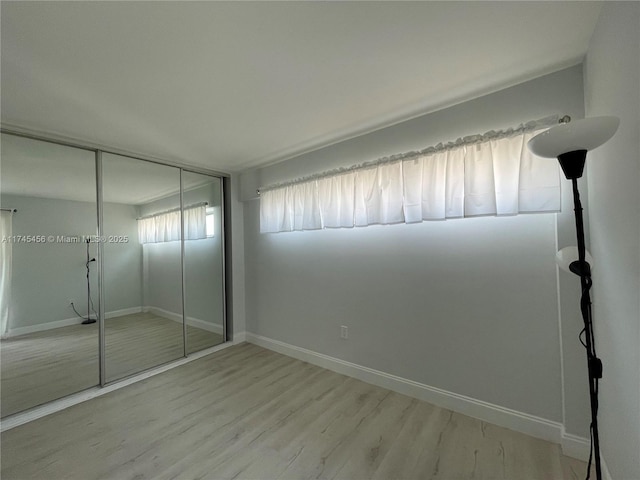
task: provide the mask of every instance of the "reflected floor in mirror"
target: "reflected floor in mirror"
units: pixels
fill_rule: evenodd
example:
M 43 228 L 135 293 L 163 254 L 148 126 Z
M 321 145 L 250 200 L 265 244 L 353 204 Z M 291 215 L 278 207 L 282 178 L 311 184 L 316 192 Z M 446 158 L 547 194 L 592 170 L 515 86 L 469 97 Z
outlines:
M 321 478 L 360 479 L 452 479 L 564 480 L 584 478 L 586 464 L 563 456 L 559 445 L 537 439 L 426 403 L 244 342 L 206 356 L 134 384 L 2 433 L 2 478 L 11 479 L 201 479 L 298 479 Z
M 106 373 L 107 381 L 111 381 L 131 375 L 152 367 L 183 357 L 182 322 L 173 321 L 150 313 L 138 313 L 106 320 L 105 326 L 106 346 Z M 193 352 L 223 343 L 222 334 L 208 331 L 187 324 L 187 342 L 189 351 Z
M 99 383 L 98 348 L 98 324 L 69 326 L 5 339 L 0 341 L 0 404 L 2 417 L 7 416 L 94 386 Z M 107 377 L 108 381 L 127 376 L 183 356 L 182 324 L 150 313 L 139 313 L 108 319 L 105 326 L 106 335 Z M 221 344 L 223 335 L 187 325 L 187 340 L 191 352 Z

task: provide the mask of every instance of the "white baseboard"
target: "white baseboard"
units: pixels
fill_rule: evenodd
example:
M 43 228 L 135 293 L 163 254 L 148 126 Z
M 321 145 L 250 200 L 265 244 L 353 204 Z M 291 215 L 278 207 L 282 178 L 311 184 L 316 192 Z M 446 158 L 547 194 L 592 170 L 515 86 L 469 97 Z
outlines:
M 567 456 L 584 461 L 588 460 L 590 448 L 590 440 L 586 438 L 566 433 L 563 428 L 561 443 L 562 453 Z
M 27 334 L 75 325 L 82 323 L 83 319 L 76 317 L 61 320 L 11 329 L 3 338 L 9 338 Z M 143 307 L 134 307 L 107 312 L 105 312 L 105 319 L 109 319 L 142 312 L 150 312 L 161 317 L 169 319 L 178 322 L 182 323 L 182 315 L 156 307 L 150 306 Z M 187 325 L 220 334 L 224 334 L 222 325 L 214 324 L 192 317 L 187 317 Z
M 246 341 L 294 358 L 403 394 L 426 401 L 435 405 L 475 418 L 538 438 L 560 444 L 562 439 L 563 425 L 560 423 L 455 393 L 376 370 L 258 335 L 246 332 Z M 577 440 L 577 436 L 570 440 Z
M 84 320 L 76 317 L 50 322 L 22 327 L 14 328 L 10 329 L 4 338 L 10 338 L 32 333 L 64 327 L 79 324 Z
M 107 312 L 105 312 L 105 319 L 107 319 L 119 317 L 132 314 L 141 313 L 142 311 L 142 307 L 130 307 L 132 308 L 123 309 Z
M 11 329 L 4 338 L 9 338 L 42 331 L 80 324 L 82 323 L 83 319 L 76 317 L 50 322 Z M 105 319 L 117 317 L 130 314 L 139 313 L 142 311 L 142 307 L 133 307 L 131 308 L 123 309 L 107 312 L 105 314 Z
M 187 325 L 191 326 L 222 335 L 223 333 L 223 326 L 219 324 L 216 324 L 192 317 L 186 317 L 186 321 Z M 182 323 L 182 316 L 181 314 L 165 310 L 158 307 L 150 306 L 144 306 L 141 311 L 148 312 L 161 317 L 169 319 L 176 322 Z
M 233 342 L 237 344 L 237 343 L 241 343 L 247 341 L 247 332 L 243 331 L 242 332 L 238 332 L 233 334 Z

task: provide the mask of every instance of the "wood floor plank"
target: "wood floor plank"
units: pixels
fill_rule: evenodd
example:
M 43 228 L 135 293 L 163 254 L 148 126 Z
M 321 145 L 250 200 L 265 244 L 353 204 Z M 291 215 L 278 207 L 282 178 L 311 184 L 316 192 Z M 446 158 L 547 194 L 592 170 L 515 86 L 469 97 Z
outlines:
M 468 479 L 572 479 L 585 468 L 584 463 L 562 457 L 558 446 L 514 432 L 248 344 L 241 344 L 215 353 L 124 388 L 2 433 L 1 475 L 4 480 L 46 479 L 117 480 L 166 479 L 433 479 L 449 480 Z

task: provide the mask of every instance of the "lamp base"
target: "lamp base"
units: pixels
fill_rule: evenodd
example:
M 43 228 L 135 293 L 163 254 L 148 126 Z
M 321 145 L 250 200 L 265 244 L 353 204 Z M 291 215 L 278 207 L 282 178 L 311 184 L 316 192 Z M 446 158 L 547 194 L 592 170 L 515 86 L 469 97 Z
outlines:
M 576 179 L 582 177 L 586 158 L 587 150 L 576 150 L 561 154 L 557 157 L 564 173 L 566 178 L 570 180 Z

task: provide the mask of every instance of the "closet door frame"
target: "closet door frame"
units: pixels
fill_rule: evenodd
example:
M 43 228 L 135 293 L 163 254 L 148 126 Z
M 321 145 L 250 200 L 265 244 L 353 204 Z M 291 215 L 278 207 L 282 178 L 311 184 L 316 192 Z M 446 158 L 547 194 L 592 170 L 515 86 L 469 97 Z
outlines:
M 98 242 L 97 249 L 98 281 L 98 320 L 99 342 L 99 372 L 100 386 L 103 387 L 107 384 L 106 375 L 106 337 L 104 317 L 104 310 L 105 286 L 103 278 L 104 274 L 104 246 L 103 242 Z M 98 150 L 95 153 L 96 170 L 97 214 L 97 238 L 102 238 L 104 233 L 103 222 L 104 217 L 103 200 L 103 189 L 102 182 L 103 178 L 102 163 L 102 151 Z

